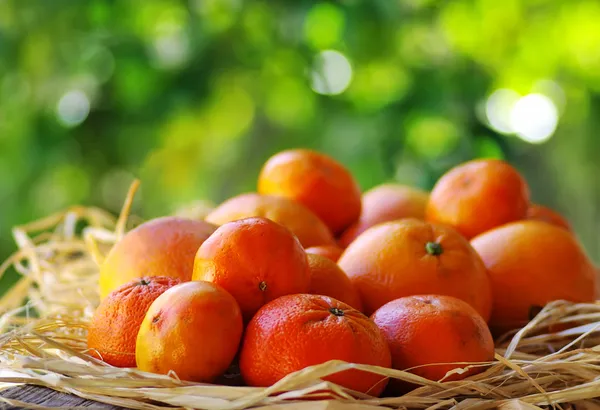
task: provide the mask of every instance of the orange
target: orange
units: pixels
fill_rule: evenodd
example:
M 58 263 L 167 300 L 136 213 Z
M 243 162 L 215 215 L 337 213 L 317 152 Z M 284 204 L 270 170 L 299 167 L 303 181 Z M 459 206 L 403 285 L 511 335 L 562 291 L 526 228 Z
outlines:
M 432 190 L 426 210 L 426 219 L 431 222 L 446 224 L 456 229 L 468 239 L 498 226 L 525 218 L 529 207 L 529 189 L 527 183 L 516 169 L 504 161 L 493 159 L 480 159 L 464 163 L 453 168 L 440 178 Z
M 298 201 L 314 212 L 330 229 L 334 235 L 338 234 L 358 219 L 361 211 L 361 192 L 358 184 L 350 172 L 340 163 L 327 155 L 306 149 L 293 149 L 280 152 L 268 159 L 261 170 L 258 180 L 258 192 L 262 194 L 269 194 L 283 196 Z
M 87 344 L 91 355 L 102 360 L 111 365 L 118 367 L 136 367 L 135 346 L 137 333 L 148 309 L 152 302 L 166 290 L 179 283 L 178 279 L 160 276 L 153 276 L 136 279 L 121 286 L 107 296 L 96 309 L 88 327 Z
M 151 305 L 141 325 L 136 342 L 136 360 L 139 370 L 165 375 L 172 370 L 182 380 L 198 382 L 211 382 L 226 371 L 236 355 L 242 338 L 243 326 L 240 308 L 233 297 L 218 285 L 202 281 L 191 281 L 174 286 L 158 297 Z
M 480 255 L 488 270 L 493 292 L 493 305 L 490 326 L 495 333 L 502 332 L 521 327 L 529 321 L 530 312 L 555 300 L 564 300 L 576 302 L 594 302 L 596 279 L 596 269 L 575 237 L 565 229 L 544 222 L 528 220 L 515 222 L 499 227 L 474 238 L 471 242 L 474 248 Z
M 328 258 L 334 262 L 337 262 L 343 251 L 343 249 L 335 245 L 326 245 L 324 246 L 320 246 L 310 247 L 305 250 L 307 254 L 312 254 L 324 256 Z
M 310 276 L 306 254 L 297 238 L 285 227 L 265 218 L 253 217 L 227 223 L 218 228 L 212 236 L 199 247 L 195 260 L 193 276 L 193 280 L 206 280 L 220 285 L 234 296 L 240 306 L 245 320 L 249 321 L 257 310 L 265 303 L 283 295 L 308 292 L 310 284 Z
M 403 218 L 411 218 L 424 219 L 425 215 L 425 210 L 429 197 L 428 192 L 408 186 L 392 183 L 386 183 L 375 187 L 365 192 L 362 197 L 362 211 L 359 220 L 350 226 L 342 235 L 338 241 L 339 245 L 345 248 L 360 234 L 369 228 L 377 224 Z
M 554 210 L 548 207 L 541 205 L 537 204 L 533 204 L 529 207 L 527 215 L 527 219 L 543 221 L 563 228 L 567 230 L 572 232 L 572 228 L 568 220 L 563 216 Z
M 489 317 L 491 306 L 491 293 L 489 279 L 482 261 L 466 239 L 453 229 L 443 225 L 431 224 L 421 220 L 407 218 L 377 225 L 368 229 L 353 241 L 339 259 L 338 264 L 349 277 L 361 296 L 365 313 L 370 314 L 386 303 L 401 297 L 422 294 L 436 294 L 453 296 L 463 300 L 473 306 L 486 321 Z
M 318 295 L 297 294 L 281 297 L 263 306 L 247 326 L 240 355 L 240 368 L 242 376 L 249 385 L 264 387 L 272 385 L 287 375 L 309 366 L 321 364 L 331 360 L 341 360 L 353 363 L 391 367 L 391 358 L 389 348 L 381 332 L 369 318 L 348 305 L 329 297 Z M 350 389 L 376 396 L 380 394 L 387 384 L 386 378 L 372 373 L 351 369 L 333 374 L 323 379 Z
M 362 310 L 362 303 L 358 293 L 347 276 L 336 263 L 324 256 L 313 254 L 307 254 L 311 280 L 309 293 L 322 295 L 331 297 L 347 304 L 360 311 Z
M 118 287 L 132 280 L 146 276 L 166 276 L 185 281 L 191 280 L 194 256 L 198 248 L 214 231 L 216 227 L 206 222 L 170 216 L 153 219 L 142 224 L 125 234 L 123 238 L 113 246 L 101 266 L 99 282 L 100 286 L 100 297 L 104 298 L 112 291 Z
M 262 217 L 267 218 L 288 228 L 293 234 L 297 236 L 303 246 L 308 247 L 320 245 L 334 245 L 335 241 L 327 226 L 314 214 L 307 208 L 301 204 L 288 198 L 252 193 L 245 193 L 227 200 L 220 205 L 206 217 L 206 221 L 219 225 L 236 220 L 252 217 Z
M 494 358 L 494 341 L 485 321 L 470 305 L 454 297 L 434 295 L 415 295 L 394 300 L 381 307 L 372 315 L 372 319 L 384 334 L 391 349 L 393 368 L 400 370 L 407 370 L 422 377 L 435 381 L 441 380 L 449 371 L 465 367 L 469 364 L 491 362 Z M 473 367 L 464 373 L 451 375 L 444 381 L 459 380 L 482 371 L 484 367 Z

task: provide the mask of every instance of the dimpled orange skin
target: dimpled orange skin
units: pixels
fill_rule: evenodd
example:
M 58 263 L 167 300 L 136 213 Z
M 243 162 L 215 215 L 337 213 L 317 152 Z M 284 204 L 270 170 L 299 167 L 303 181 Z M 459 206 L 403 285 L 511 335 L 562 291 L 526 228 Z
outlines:
M 343 249 L 335 245 L 327 245 L 323 246 L 318 246 L 306 248 L 305 250 L 307 254 L 312 254 L 324 256 L 328 258 L 334 262 L 337 262 L 339 258 L 343 252 Z
M 433 381 L 439 381 L 450 371 L 456 368 L 465 368 L 467 364 L 456 364 L 460 362 L 473 363 L 485 363 L 494 360 L 494 341 L 485 321 L 470 305 L 453 297 L 434 295 L 417 295 L 397 299 L 388 303 L 377 310 L 371 318 L 384 334 L 391 349 L 393 368 L 403 370 L 419 366 L 425 366 L 409 370 L 413 373 Z M 462 379 L 482 371 L 484 367 L 474 367 L 465 373 L 449 376 L 446 381 Z M 442 364 L 431 366 L 423 365 Z
M 198 248 L 215 230 L 216 226 L 206 222 L 171 216 L 153 219 L 142 224 L 125 234 L 123 238 L 113 246 L 101 266 L 99 282 L 100 288 L 100 297 L 104 298 L 112 291 L 118 287 L 134 279 L 146 276 L 166 276 L 176 278 L 182 281 L 187 281 L 191 280 L 194 257 Z
M 340 163 L 327 155 L 306 149 L 294 149 L 280 152 L 268 159 L 261 170 L 258 180 L 258 192 L 262 194 L 269 194 L 287 197 L 303 204 L 313 212 L 327 225 L 335 236 L 340 233 L 359 218 L 361 210 L 361 192 L 358 184 L 350 172 Z
M 311 279 L 309 293 L 322 295 L 331 297 L 347 304 L 362 312 L 362 303 L 359 295 L 347 276 L 336 263 L 321 255 L 309 254 L 307 255 Z
M 431 222 L 449 225 L 457 230 L 468 239 L 498 226 L 514 221 L 525 219 L 530 205 L 529 198 L 529 188 L 525 180 L 516 169 L 504 161 L 491 159 L 469 161 L 455 167 L 442 176 L 435 185 L 430 194 L 430 199 L 426 208 L 426 220 Z
M 249 321 L 257 310 L 266 303 L 280 296 L 296 293 L 307 293 L 310 285 L 310 275 L 306 254 L 299 241 L 289 230 L 278 224 L 265 218 L 253 217 L 227 223 L 218 228 L 212 236 L 200 246 L 195 258 L 193 280 L 204 280 L 218 284 L 231 293 L 240 305 L 245 321 Z
M 240 308 L 233 297 L 222 288 L 212 283 L 200 281 L 192 281 L 177 285 L 164 292 L 151 305 L 140 328 L 136 342 L 136 359 L 138 368 L 143 371 L 161 374 L 166 374 L 170 371 L 174 371 L 180 379 L 197 382 L 211 382 L 224 373 L 232 362 L 238 350 L 242 338 L 243 324 Z
M 308 366 L 320 364 L 332 360 L 343 360 L 348 362 L 388 367 L 392 366 L 389 348 L 381 332 L 370 319 L 348 305 L 329 297 L 318 295 L 297 294 L 281 297 L 262 307 L 247 326 L 240 356 L 240 368 L 242 376 L 249 385 L 263 387 L 270 386 L 285 376 Z M 387 379 L 375 374 L 356 370 L 347 370 L 324 378 L 327 380 L 353 390 L 379 396 L 387 384 Z
M 486 321 L 489 317 L 491 309 L 491 295 L 490 282 L 482 261 L 466 239 L 450 227 L 428 223 L 421 220 L 407 218 L 380 224 L 368 229 L 352 242 L 339 259 L 338 264 L 348 276 L 360 294 L 365 314 L 369 315 L 386 303 L 401 297 L 419 294 L 436 294 L 453 296 L 463 300 L 473 306 Z M 434 254 L 441 249 L 441 254 Z
M 528 210 L 527 219 L 543 221 L 563 228 L 571 232 L 572 232 L 572 228 L 568 220 L 560 214 L 552 209 L 548 207 L 542 205 L 536 204 L 532 204 Z
M 429 197 L 429 193 L 420 189 L 399 184 L 387 183 L 375 187 L 365 192 L 362 197 L 362 210 L 361 215 L 358 221 L 350 226 L 341 236 L 338 241 L 339 245 L 344 248 L 348 246 L 356 237 L 367 229 L 377 224 L 403 218 L 411 218 L 424 219 L 425 215 L 425 210 Z
M 166 290 L 181 282 L 177 279 L 159 276 L 136 279 L 123 285 L 112 292 L 99 304 L 88 326 L 87 343 L 91 355 L 102 360 L 111 365 L 118 367 L 136 367 L 135 353 L 136 337 L 142 322 L 151 303 Z
M 596 269 L 575 237 L 565 229 L 543 222 L 530 220 L 514 222 L 497 228 L 473 238 L 471 242 L 474 248 L 480 255 L 488 270 L 493 292 L 493 309 L 489 323 L 494 333 L 500 333 L 524 326 L 529 320 L 530 311 L 555 300 L 565 300 L 575 302 L 591 302 L 595 301 Z
M 287 198 L 269 195 L 262 195 L 255 193 L 245 193 L 229 199 L 222 203 L 206 217 L 206 221 L 218 225 L 233 221 L 250 217 L 264 217 L 284 226 L 297 236 L 303 246 L 308 247 L 320 245 L 335 245 L 335 240 L 327 226 L 311 211 L 300 203 Z

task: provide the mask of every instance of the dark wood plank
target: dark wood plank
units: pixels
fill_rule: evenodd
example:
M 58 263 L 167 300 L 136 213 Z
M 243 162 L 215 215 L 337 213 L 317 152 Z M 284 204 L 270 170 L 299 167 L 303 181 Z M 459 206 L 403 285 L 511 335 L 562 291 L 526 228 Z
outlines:
M 0 391 L 0 396 L 9 399 L 17 400 L 29 404 L 47 407 L 78 408 L 85 408 L 103 410 L 124 410 L 122 408 L 81 398 L 74 395 L 58 392 L 48 388 L 32 385 L 23 385 Z M 0 402 L 0 410 L 17 409 L 21 409 L 26 407 L 12 405 L 4 402 Z

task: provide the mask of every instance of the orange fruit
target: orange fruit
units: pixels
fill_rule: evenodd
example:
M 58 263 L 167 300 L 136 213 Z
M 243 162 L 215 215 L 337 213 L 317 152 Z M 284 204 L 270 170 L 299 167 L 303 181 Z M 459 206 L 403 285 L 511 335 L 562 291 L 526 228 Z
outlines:
M 526 220 L 511 223 L 491 230 L 472 239 L 471 244 L 481 257 L 488 270 L 493 292 L 493 307 L 490 322 L 490 326 L 494 332 L 503 332 L 524 326 L 528 322 L 531 310 L 555 300 L 564 300 L 576 302 L 593 302 L 595 297 L 596 269 L 575 237 L 565 229 L 541 221 Z
M 170 216 L 153 219 L 138 226 L 124 235 L 122 239 L 113 246 L 101 266 L 99 279 L 100 291 L 100 297 L 104 298 L 112 291 L 131 280 L 147 276 L 166 276 L 185 281 L 191 280 L 194 256 L 198 248 L 214 231 L 216 227 L 206 222 Z
M 182 380 L 198 382 L 211 382 L 226 371 L 232 362 L 238 350 L 242 338 L 243 326 L 241 311 L 233 296 L 217 285 L 202 281 L 191 281 L 174 286 L 159 296 L 151 305 L 141 325 L 136 341 L 136 360 L 139 370 L 165 375 L 172 370 Z
M 297 236 L 303 246 L 308 247 L 320 245 L 334 245 L 335 241 L 327 226 L 311 211 L 300 203 L 287 198 L 269 195 L 262 195 L 255 193 L 245 193 L 229 199 L 222 203 L 206 217 L 206 221 L 219 225 L 236 220 L 252 217 L 262 217 L 267 218 L 288 228 L 293 234 Z
M 349 305 L 362 312 L 362 303 L 359 295 L 347 276 L 336 263 L 324 256 L 313 254 L 307 254 L 308 262 L 310 273 L 310 287 L 308 293 L 322 295 L 331 297 Z
M 572 228 L 568 220 L 559 213 L 552 209 L 548 207 L 541 205 L 537 204 L 533 204 L 529 207 L 527 215 L 527 219 L 533 220 L 537 220 L 549 223 L 563 228 L 567 230 L 572 232 Z
M 369 228 L 377 224 L 403 218 L 411 218 L 424 219 L 425 215 L 425 210 L 429 197 L 429 193 L 420 189 L 393 183 L 385 183 L 377 186 L 365 192 L 362 197 L 362 211 L 359 220 L 350 226 L 342 235 L 338 241 L 339 245 L 345 248 L 360 234 Z
M 160 276 L 153 276 L 136 279 L 121 286 L 107 296 L 98 306 L 88 326 L 87 345 L 90 350 L 90 355 L 100 359 L 109 364 L 118 367 L 136 367 L 135 353 L 136 336 L 147 311 L 152 302 L 165 291 L 171 287 L 180 283 L 178 279 Z
M 305 250 L 307 254 L 312 254 L 324 256 L 328 258 L 334 262 L 337 262 L 339 258 L 343 252 L 343 249 L 335 245 L 326 245 L 322 246 L 317 246 L 306 248 Z
M 258 180 L 258 192 L 262 194 L 269 194 L 287 197 L 301 203 L 311 210 L 327 225 L 334 235 L 338 234 L 358 219 L 361 211 L 361 192 L 358 184 L 350 172 L 340 163 L 327 155 L 306 149 L 293 149 L 280 152 L 268 159 L 261 170 Z
M 456 229 L 468 239 L 498 226 L 525 218 L 529 207 L 529 189 L 527 183 L 516 169 L 504 161 L 493 159 L 480 159 L 467 162 L 455 167 L 442 176 L 432 189 L 426 211 L 426 219 L 431 222 L 446 224 Z
M 193 280 L 204 280 L 218 284 L 231 293 L 240 305 L 244 318 L 247 322 L 261 306 L 267 302 L 283 295 L 308 292 L 310 284 L 310 276 L 306 254 L 299 241 L 288 229 L 268 219 L 253 217 L 227 223 L 218 228 L 212 236 L 201 245 L 195 257 Z
M 467 363 L 491 362 L 494 358 L 494 341 L 485 321 L 470 305 L 459 299 L 453 297 L 436 295 L 416 295 L 397 299 L 386 304 L 377 310 L 371 317 L 375 324 L 381 329 L 387 340 L 391 351 L 393 368 L 400 370 L 407 370 L 422 377 L 439 382 L 450 370 L 467 367 Z M 462 374 L 453 374 L 444 381 L 459 380 L 482 371 L 484 367 L 474 367 Z
M 240 368 L 243 378 L 249 385 L 264 387 L 272 385 L 287 375 L 309 366 L 316 365 L 332 360 L 342 360 L 347 362 L 388 367 L 392 364 L 389 348 L 381 332 L 369 318 L 346 304 L 329 297 L 318 295 L 297 294 L 281 297 L 272 301 L 261 308 L 247 326 L 240 355 Z M 387 381 L 384 377 L 368 372 L 350 369 L 329 376 L 324 379 L 353 390 L 378 396 L 386 386 Z
M 421 220 L 407 218 L 377 225 L 368 229 L 353 241 L 339 259 L 338 264 L 348 276 L 361 296 L 365 313 L 370 314 L 386 303 L 401 297 L 422 294 L 435 294 L 453 296 L 463 300 L 473 306 L 486 321 L 489 317 L 491 308 L 491 293 L 489 279 L 482 261 L 466 239 L 453 229 L 447 226 L 428 223 Z

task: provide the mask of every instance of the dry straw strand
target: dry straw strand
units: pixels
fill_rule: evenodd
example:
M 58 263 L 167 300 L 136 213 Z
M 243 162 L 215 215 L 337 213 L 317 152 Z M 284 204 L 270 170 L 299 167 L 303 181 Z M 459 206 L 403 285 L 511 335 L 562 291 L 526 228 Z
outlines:
M 529 323 L 505 341 L 498 340 L 495 361 L 476 365 L 486 366 L 485 371 L 461 381 L 432 382 L 405 371 L 334 361 L 307 368 L 288 376 L 269 388 L 236 387 L 182 382 L 174 375 L 157 375 L 133 369 L 114 368 L 88 355 L 86 343 L 86 327 L 98 302 L 98 267 L 111 246 L 125 235 L 134 197 L 140 184 L 136 179 L 131 185 L 122 210 L 118 218 L 99 208 L 77 206 L 13 229 L 17 251 L 0 265 L 0 277 L 11 267 L 22 277 L 0 300 L 0 384 L 7 385 L 28 383 L 43 386 L 101 402 L 134 409 L 152 409 L 181 408 L 215 410 L 237 410 L 256 408 L 289 410 L 318 409 L 373 410 L 385 408 L 443 409 L 537 409 L 546 407 L 600 409 L 600 303 L 573 303 L 558 301 L 550 303 Z M 409 382 L 421 387 L 399 397 L 375 398 L 323 381 L 328 375 L 348 369 L 358 369 Z M 551 324 L 574 324 L 570 328 L 554 333 L 546 332 Z M 1 399 L 5 404 L 26 406 L 18 400 Z M 76 228 L 79 224 L 86 225 L 80 233 Z M 330 392 L 328 397 L 323 396 L 324 389 Z M 41 410 L 48 407 L 32 406 Z

